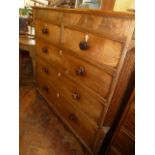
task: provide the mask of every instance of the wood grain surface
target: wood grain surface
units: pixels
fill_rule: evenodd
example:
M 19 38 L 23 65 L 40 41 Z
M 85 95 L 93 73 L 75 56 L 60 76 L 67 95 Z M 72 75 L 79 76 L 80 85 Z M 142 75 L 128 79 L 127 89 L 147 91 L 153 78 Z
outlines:
M 36 32 L 37 38 L 36 42 L 37 48 L 37 76 L 39 91 L 44 97 L 51 107 L 55 110 L 57 114 L 66 124 L 74 134 L 89 151 L 92 154 L 97 154 L 101 143 L 113 120 L 120 104 L 121 97 L 123 94 L 127 81 L 130 77 L 133 64 L 133 59 L 129 59 L 129 62 L 125 62 L 127 54 L 127 50 L 131 48 L 134 44 L 131 41 L 134 29 L 134 13 L 127 13 L 108 11 L 103 11 L 80 9 L 73 9 L 49 8 L 33 7 L 34 14 L 34 18 L 36 26 Z M 41 30 L 46 27 L 49 33 L 42 34 Z M 121 90 L 120 94 L 117 90 Z

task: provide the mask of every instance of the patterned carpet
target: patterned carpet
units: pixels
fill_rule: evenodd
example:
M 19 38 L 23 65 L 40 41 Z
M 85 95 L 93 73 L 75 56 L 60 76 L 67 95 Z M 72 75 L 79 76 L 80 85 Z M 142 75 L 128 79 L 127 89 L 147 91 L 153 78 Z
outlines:
M 43 98 L 37 94 L 35 88 L 30 86 L 31 87 L 21 87 L 20 90 L 20 155 L 88 155 L 88 154 L 84 148 L 71 133 L 71 132 L 67 130 L 61 122 L 56 116 L 49 108 L 47 104 Z

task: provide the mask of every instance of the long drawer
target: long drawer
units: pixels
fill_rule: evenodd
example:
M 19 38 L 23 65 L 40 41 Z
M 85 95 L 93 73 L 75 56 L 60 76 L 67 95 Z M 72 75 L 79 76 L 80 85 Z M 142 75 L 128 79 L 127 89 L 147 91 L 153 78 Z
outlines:
M 71 126 L 82 138 L 86 143 L 89 147 L 91 147 L 93 143 L 94 137 L 96 132 L 96 128 L 97 128 L 93 121 L 89 120 L 80 110 L 80 109 L 74 107 L 69 101 L 63 93 L 58 87 L 56 89 L 54 83 L 51 82 L 39 75 L 37 78 L 38 87 L 42 93 L 42 95 L 50 101 L 49 103 L 51 106 L 51 107 L 55 106 L 54 107 Z
M 47 64 L 41 59 L 38 58 L 37 61 L 37 72 L 38 76 L 41 75 L 46 78 L 50 80 L 53 84 L 53 87 L 55 87 L 55 89 L 59 88 L 59 90 L 63 93 L 67 100 L 71 102 L 72 105 L 78 108 L 87 115 L 88 118 L 92 120 L 96 123 L 99 122 L 101 113 L 104 108 L 103 99 L 95 94 L 89 89 L 88 89 L 85 87 L 80 87 L 78 83 L 74 83 L 73 81 L 68 79 L 65 75 L 58 70 L 52 67 Z
M 57 46 L 60 44 L 60 27 L 56 25 L 43 22 L 39 21 L 35 21 L 35 24 L 36 38 L 38 42 L 38 39 L 41 39 L 48 42 L 53 44 Z
M 81 60 L 76 58 L 77 57 L 72 56 L 65 51 L 60 50 L 47 44 L 39 43 L 37 46 L 37 55 L 43 58 L 48 62 L 58 69 L 64 74 L 75 80 L 82 85 L 85 85 L 93 90 L 99 94 L 106 99 L 108 95 L 112 81 L 112 76 L 104 72 L 104 71 Z M 44 52 L 45 48 L 47 52 Z
M 70 50 L 84 59 L 85 59 L 88 61 L 95 61 L 95 62 L 100 64 L 101 65 L 107 65 L 113 67 L 117 67 L 121 54 L 122 48 L 122 44 L 118 42 L 107 39 L 106 38 L 97 36 L 90 33 L 86 33 L 75 30 L 69 29 L 70 28 L 65 28 L 63 32 L 62 39 L 62 47 L 63 47 Z

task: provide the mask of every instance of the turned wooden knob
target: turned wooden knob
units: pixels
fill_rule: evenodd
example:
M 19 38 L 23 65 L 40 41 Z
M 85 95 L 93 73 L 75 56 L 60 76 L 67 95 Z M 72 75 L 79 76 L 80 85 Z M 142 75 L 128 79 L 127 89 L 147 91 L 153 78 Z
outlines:
M 48 53 L 48 48 L 44 47 L 43 49 L 42 47 L 42 52 L 44 53 Z
M 87 50 L 89 48 L 88 39 L 89 39 L 89 35 L 87 33 L 84 37 L 84 38 L 79 44 L 80 49 L 83 50 Z
M 80 76 L 83 76 L 85 73 L 85 68 L 80 66 L 81 67 L 79 67 L 75 69 L 75 73 Z
M 45 92 L 49 92 L 49 90 L 48 86 L 44 85 L 42 88 Z
M 75 91 L 72 95 L 73 99 L 78 100 L 80 99 L 80 93 L 76 91 L 76 93 Z
M 88 42 L 83 40 L 83 42 L 82 40 L 79 44 L 80 49 L 82 50 L 86 50 L 90 47 L 89 46 Z
M 72 113 L 68 116 L 71 121 L 75 121 L 75 123 L 78 119 L 76 115 Z
M 41 30 L 43 34 L 47 34 L 48 33 L 48 29 L 45 25 Z
M 42 69 L 44 73 L 49 74 L 49 71 L 47 67 L 43 67 Z

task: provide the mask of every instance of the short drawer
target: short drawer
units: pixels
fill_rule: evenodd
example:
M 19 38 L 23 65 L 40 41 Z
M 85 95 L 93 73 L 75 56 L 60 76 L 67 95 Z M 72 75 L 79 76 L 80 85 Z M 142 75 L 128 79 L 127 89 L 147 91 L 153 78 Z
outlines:
M 84 115 L 81 111 L 70 104 L 64 95 L 59 88 L 55 89 L 55 86 L 52 85 L 54 84 L 41 76 L 40 75 L 37 79 L 37 82 L 40 90 L 45 98 L 46 98 L 50 101 L 49 105 L 50 105 L 56 109 L 69 124 L 69 126 L 71 126 L 86 143 L 87 145 L 92 146 L 93 140 L 96 132 L 96 128 L 97 128 L 95 124 Z
M 78 32 L 80 31 L 73 30 L 66 28 L 65 28 L 63 32 L 62 45 L 65 49 L 69 49 L 70 50 L 75 54 L 88 61 L 92 63 L 97 62 L 95 63 L 99 63 L 101 65 L 107 65 L 112 67 L 116 67 L 118 64 L 121 54 L 122 48 L 122 44 L 118 42 L 107 39 L 106 38 L 97 36 L 90 33 Z
M 75 80 L 79 83 L 83 85 L 85 85 L 93 90 L 102 96 L 102 97 L 107 98 L 110 88 L 112 81 L 112 76 L 106 73 L 102 70 L 79 59 L 75 57 L 70 55 L 68 52 L 60 50 L 56 48 L 49 46 L 46 44 L 39 44 L 37 47 L 37 54 L 43 58 L 48 62 L 52 64 L 53 66 L 57 68 L 64 74 L 70 77 Z M 47 52 L 45 53 L 44 51 L 46 48 Z
M 74 26 L 84 30 L 87 30 L 91 32 L 93 31 L 97 33 L 102 34 L 105 36 L 108 36 L 112 38 L 117 39 L 122 41 L 126 39 L 131 22 L 131 18 L 124 18 L 113 16 L 105 16 L 107 15 L 98 16 L 87 14 L 68 13 L 67 13 L 64 13 L 64 16 L 63 21 L 64 25 L 69 26 Z
M 73 81 L 68 79 L 65 75 L 58 70 L 52 67 L 47 64 L 41 59 L 38 58 L 37 61 L 37 72 L 38 76 L 42 75 L 44 77 L 50 80 L 53 85 L 54 88 L 56 89 L 60 88 L 59 89 L 68 101 L 71 102 L 72 105 L 77 108 L 81 111 L 85 113 L 88 118 L 92 120 L 96 123 L 99 122 L 102 111 L 105 107 L 104 108 L 104 103 L 103 98 L 99 97 L 88 88 L 84 87 L 82 87 L 77 83 L 73 82 Z
M 60 27 L 56 25 L 44 23 L 45 22 L 36 21 L 35 24 L 36 38 L 38 42 L 38 39 L 41 39 L 48 42 L 58 46 L 60 42 Z

